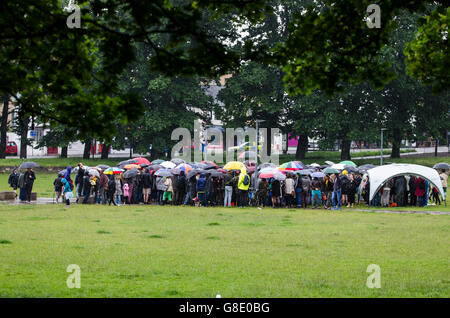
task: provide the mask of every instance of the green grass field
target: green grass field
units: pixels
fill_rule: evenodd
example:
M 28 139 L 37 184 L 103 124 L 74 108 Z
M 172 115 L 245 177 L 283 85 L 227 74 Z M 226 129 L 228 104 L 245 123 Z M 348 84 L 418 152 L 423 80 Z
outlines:
M 257 209 L 251 208 L 240 209 L 139 206 L 113 207 L 72 205 L 68 210 L 61 205 L 0 206 L 0 297 L 214 297 L 217 293 L 227 298 L 232 297 L 450 297 L 449 255 L 450 215 L 405 215 L 352 212 L 333 213 L 322 210 Z M 81 270 L 81 289 L 70 289 L 65 285 L 69 274 L 65 271 L 69 264 L 78 264 Z M 378 264 L 381 269 L 381 289 L 366 288 L 368 264 Z

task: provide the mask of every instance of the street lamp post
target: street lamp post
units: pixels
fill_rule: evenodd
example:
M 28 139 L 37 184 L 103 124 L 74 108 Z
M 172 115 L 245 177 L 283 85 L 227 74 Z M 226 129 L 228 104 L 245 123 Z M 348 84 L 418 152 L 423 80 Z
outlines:
M 259 138 L 258 134 L 259 132 L 259 122 L 263 122 L 266 120 L 256 120 L 256 149 L 255 154 L 256 152 L 256 157 L 255 172 L 257 171 L 258 163 L 258 150 Z
M 380 147 L 381 145 L 380 150 L 380 166 L 383 165 L 383 131 L 387 129 L 385 128 L 381 128 L 381 143 Z

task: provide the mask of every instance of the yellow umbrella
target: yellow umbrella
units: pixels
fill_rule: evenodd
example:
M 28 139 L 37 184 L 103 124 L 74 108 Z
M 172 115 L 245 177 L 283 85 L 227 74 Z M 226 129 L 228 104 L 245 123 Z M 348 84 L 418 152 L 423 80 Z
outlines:
M 247 169 L 245 165 L 241 162 L 235 161 L 231 161 L 233 162 L 228 162 L 223 168 L 223 169 L 228 170 L 245 170 Z

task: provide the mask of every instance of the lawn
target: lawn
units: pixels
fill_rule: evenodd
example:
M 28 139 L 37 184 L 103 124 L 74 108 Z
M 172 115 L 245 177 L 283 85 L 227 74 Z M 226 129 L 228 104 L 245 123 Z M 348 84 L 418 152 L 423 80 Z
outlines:
M 72 206 L 67 210 L 61 205 L 26 205 L 22 206 L 0 206 L 0 297 L 215 297 L 217 293 L 227 298 L 234 297 L 450 297 L 449 255 L 450 249 L 450 215 L 385 214 L 356 212 L 333 213 L 322 210 L 258 209 L 252 208 L 239 209 L 138 206 L 108 207 L 104 206 Z M 81 289 L 69 289 L 66 285 L 68 274 L 65 270 L 69 264 L 78 264 L 81 270 Z M 368 264 L 378 264 L 381 269 L 381 289 L 366 288 Z

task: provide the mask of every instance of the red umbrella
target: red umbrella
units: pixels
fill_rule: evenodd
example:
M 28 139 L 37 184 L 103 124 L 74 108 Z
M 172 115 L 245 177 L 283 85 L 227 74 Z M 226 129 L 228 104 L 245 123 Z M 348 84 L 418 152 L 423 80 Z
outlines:
M 220 173 L 226 174 L 227 172 L 228 171 L 221 168 L 220 168 L 216 170 L 220 172 L 222 172 Z
M 139 158 L 134 158 L 132 159 L 137 161 L 135 162 L 138 164 L 144 164 L 151 165 L 150 161 L 148 159 L 141 157 L 137 157 Z
M 203 164 L 208 164 L 213 165 L 217 167 L 218 166 L 215 162 L 209 161 L 202 161 Z

